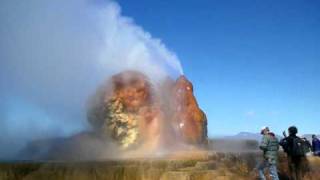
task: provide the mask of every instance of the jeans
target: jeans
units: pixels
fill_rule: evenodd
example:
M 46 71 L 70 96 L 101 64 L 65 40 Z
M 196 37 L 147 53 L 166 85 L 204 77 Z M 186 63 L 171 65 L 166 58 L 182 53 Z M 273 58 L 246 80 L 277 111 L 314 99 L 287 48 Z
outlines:
M 267 167 L 269 170 L 270 176 L 272 180 L 279 180 L 278 174 L 277 172 L 277 168 L 276 164 L 271 163 L 267 160 L 263 160 L 265 161 L 261 162 L 258 167 L 259 177 L 262 180 L 266 180 L 264 173 L 264 171 Z

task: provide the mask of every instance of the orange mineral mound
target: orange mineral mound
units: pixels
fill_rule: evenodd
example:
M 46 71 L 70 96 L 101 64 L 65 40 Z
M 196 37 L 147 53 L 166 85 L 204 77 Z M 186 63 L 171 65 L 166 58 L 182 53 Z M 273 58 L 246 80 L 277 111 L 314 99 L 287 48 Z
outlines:
M 179 126 L 182 137 L 185 142 L 192 144 L 202 144 L 206 143 L 207 135 L 207 121 L 205 113 L 199 108 L 197 101 L 193 93 L 193 86 L 191 82 L 187 80 L 186 76 L 182 76 L 175 82 L 173 93 L 173 97 L 172 97 L 175 109 L 174 113 L 173 121 Z
M 92 97 L 88 114 L 88 120 L 93 127 L 95 131 L 113 139 L 122 149 L 135 149 L 143 147 L 145 149 L 158 149 L 164 147 L 171 147 L 182 144 L 201 145 L 206 144 L 207 138 L 207 120 L 205 115 L 199 107 L 193 92 L 193 87 L 191 82 L 184 76 L 179 77 L 176 81 L 169 78 L 160 85 L 155 85 L 142 73 L 135 71 L 126 71 L 113 76 L 102 86 L 98 90 L 96 94 Z

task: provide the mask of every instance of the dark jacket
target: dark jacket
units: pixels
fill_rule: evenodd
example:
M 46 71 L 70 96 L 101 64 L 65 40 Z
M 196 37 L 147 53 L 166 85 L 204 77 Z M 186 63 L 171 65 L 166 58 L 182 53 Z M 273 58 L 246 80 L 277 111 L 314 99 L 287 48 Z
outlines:
M 280 144 L 286 153 L 290 156 L 298 156 L 302 157 L 304 156 L 310 151 L 311 147 L 311 146 L 310 142 L 303 138 L 301 138 L 295 135 L 289 135 L 289 136 L 285 138 L 280 141 Z M 298 145 L 297 143 L 299 143 L 299 147 Z
M 280 144 L 285 152 L 289 155 L 293 153 L 290 152 L 292 152 L 293 148 L 293 142 L 294 138 L 299 138 L 295 135 L 288 135 L 290 136 L 286 137 L 280 141 Z
M 315 153 L 320 153 L 320 140 L 317 138 L 313 138 L 312 143 L 312 151 Z

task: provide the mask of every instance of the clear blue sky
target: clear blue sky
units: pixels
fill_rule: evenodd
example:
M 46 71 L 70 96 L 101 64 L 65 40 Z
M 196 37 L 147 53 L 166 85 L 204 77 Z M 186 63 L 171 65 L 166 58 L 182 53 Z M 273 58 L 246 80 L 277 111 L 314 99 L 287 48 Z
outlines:
M 268 125 L 279 134 L 290 125 L 297 125 L 302 133 L 320 133 L 319 123 L 320 119 L 320 2 L 316 0 L 286 0 L 282 1 L 272 0 L 265 1 L 257 0 L 229 0 L 225 1 L 207 0 L 189 0 L 159 1 L 141 0 L 139 1 L 119 1 L 124 15 L 131 17 L 141 26 L 155 37 L 162 39 L 169 49 L 177 53 L 182 62 L 185 74 L 194 84 L 197 97 L 200 105 L 207 114 L 209 121 L 209 136 L 236 133 L 242 131 L 258 131 L 261 126 Z

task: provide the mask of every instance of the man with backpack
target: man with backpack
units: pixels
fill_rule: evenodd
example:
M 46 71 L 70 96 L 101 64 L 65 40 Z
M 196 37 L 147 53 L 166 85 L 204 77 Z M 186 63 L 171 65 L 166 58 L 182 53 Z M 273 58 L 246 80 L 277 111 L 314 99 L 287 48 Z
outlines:
M 316 156 L 320 156 L 320 140 L 315 136 L 317 135 L 312 135 L 312 151 L 315 157 Z
M 285 132 L 284 133 L 285 138 L 280 141 L 280 144 L 284 150 L 287 154 L 289 170 L 290 174 L 290 179 L 295 180 L 302 180 L 305 174 L 309 169 L 308 162 L 306 158 L 306 154 L 311 151 L 310 150 L 309 143 L 305 140 L 297 136 L 298 130 L 295 126 L 291 126 L 288 130 L 289 131 L 289 135 L 287 138 Z
M 261 180 L 265 180 L 264 171 L 265 168 L 268 168 L 271 176 L 272 180 L 279 180 L 278 174 L 277 171 L 277 163 L 279 146 L 279 142 L 274 133 L 270 132 L 270 131 L 268 127 L 262 127 L 261 132 L 263 136 L 261 143 L 259 147 L 263 152 L 263 161 L 258 165 L 259 176 Z

